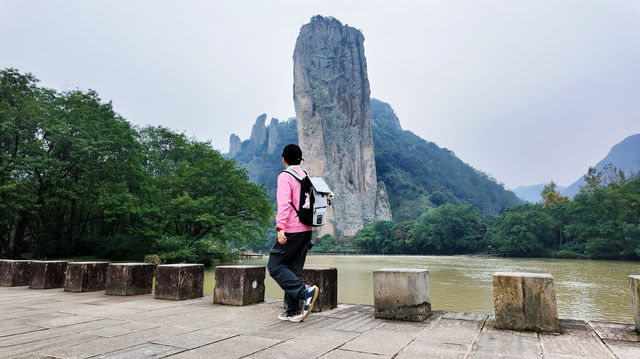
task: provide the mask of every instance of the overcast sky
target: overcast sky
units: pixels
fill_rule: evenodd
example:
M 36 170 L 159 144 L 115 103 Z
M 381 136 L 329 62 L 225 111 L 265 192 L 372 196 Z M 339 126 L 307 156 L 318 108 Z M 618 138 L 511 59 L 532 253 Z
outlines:
M 330 16 L 363 31 L 372 97 L 388 102 L 395 110 L 404 128 L 453 151 L 465 162 L 492 175 L 509 188 L 554 180 L 563 186 L 572 183 L 605 156 L 611 147 L 629 135 L 640 133 L 640 0 L 432 1 L 129 1 L 40 1 L 0 0 L 0 67 L 14 67 L 39 77 L 43 86 L 64 90 L 94 88 L 106 102 L 112 99 L 115 110 L 135 125 L 161 125 L 211 143 L 222 152 L 228 151 L 228 140 L 232 132 L 247 140 L 256 117 L 262 113 L 284 120 L 295 115 L 292 97 L 292 55 L 299 28 L 315 14 Z

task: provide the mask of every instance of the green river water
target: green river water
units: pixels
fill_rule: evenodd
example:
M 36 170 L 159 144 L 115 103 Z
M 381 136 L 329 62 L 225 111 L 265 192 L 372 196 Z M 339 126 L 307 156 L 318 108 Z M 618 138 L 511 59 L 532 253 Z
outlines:
M 338 301 L 342 303 L 373 304 L 373 269 L 387 267 L 408 268 L 428 268 L 432 309 L 462 312 L 493 313 L 492 274 L 501 271 L 548 273 L 553 274 L 558 307 L 558 313 L 560 318 L 622 322 L 633 323 L 633 316 L 627 278 L 630 274 L 640 274 L 640 262 L 620 261 L 584 260 L 504 258 L 485 256 L 339 256 L 311 255 L 307 257 L 306 266 L 325 266 L 336 267 L 338 271 Z M 266 291 L 265 296 L 273 298 L 282 297 L 283 293 L 267 272 L 265 281 Z M 205 273 L 205 293 L 212 294 L 214 285 L 213 268 Z M 267 257 L 262 259 L 244 260 L 240 264 L 266 265 Z

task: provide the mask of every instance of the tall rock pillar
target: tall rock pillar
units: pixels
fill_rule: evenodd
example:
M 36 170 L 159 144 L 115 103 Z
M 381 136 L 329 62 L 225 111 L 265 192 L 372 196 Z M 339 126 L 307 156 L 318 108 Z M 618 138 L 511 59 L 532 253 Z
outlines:
M 388 204 L 385 191 L 378 191 L 370 113 L 370 90 L 363 44 L 364 36 L 357 29 L 342 25 L 337 19 L 316 16 L 300 30 L 293 57 L 294 63 L 294 98 L 299 142 L 305 159 L 303 165 L 312 176 L 322 176 L 330 185 L 336 196 L 333 207 L 333 213 L 329 215 L 331 223 L 320 228 L 319 235 L 330 234 L 340 237 L 352 236 L 365 225 L 377 220 L 391 220 L 391 214 L 388 208 L 376 208 L 377 204 Z

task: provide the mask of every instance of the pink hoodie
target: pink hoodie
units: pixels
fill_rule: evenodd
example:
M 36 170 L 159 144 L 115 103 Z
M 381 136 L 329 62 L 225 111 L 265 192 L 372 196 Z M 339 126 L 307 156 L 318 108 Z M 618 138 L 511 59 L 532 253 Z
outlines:
M 300 203 L 300 195 L 301 185 L 299 181 L 290 174 L 284 172 L 279 174 L 277 181 L 277 208 L 276 223 L 277 227 L 283 229 L 287 233 L 295 233 L 308 231 L 312 231 L 313 227 L 301 223 L 292 205 L 297 209 Z M 298 166 L 289 166 L 296 172 L 304 178 L 305 172 Z

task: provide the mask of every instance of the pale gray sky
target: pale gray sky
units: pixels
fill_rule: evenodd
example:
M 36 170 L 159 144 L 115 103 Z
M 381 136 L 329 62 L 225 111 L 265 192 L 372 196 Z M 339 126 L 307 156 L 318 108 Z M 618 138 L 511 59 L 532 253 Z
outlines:
M 561 185 L 570 184 L 606 155 L 609 149 L 627 136 L 640 132 L 640 0 L 430 1 L 146 1 L 116 0 L 38 1 L 0 0 L 0 67 L 14 67 L 37 76 L 44 86 L 60 89 L 95 89 L 105 101 L 112 100 L 115 110 L 136 125 L 162 125 L 202 140 L 211 140 L 215 147 L 226 153 L 231 132 L 248 139 L 254 119 L 263 112 L 282 120 L 295 115 L 292 97 L 292 55 L 299 28 L 315 14 L 333 16 L 363 32 L 372 96 L 392 105 L 404 128 L 453 151 L 465 162 L 492 175 L 509 188 L 554 180 Z

